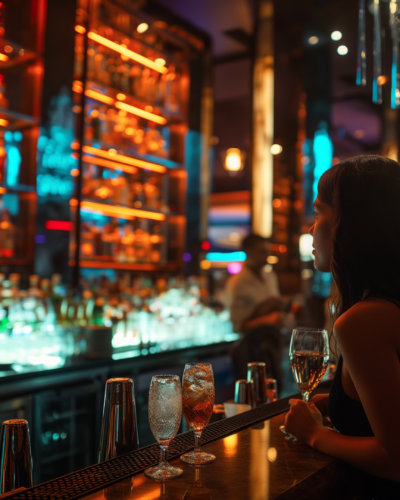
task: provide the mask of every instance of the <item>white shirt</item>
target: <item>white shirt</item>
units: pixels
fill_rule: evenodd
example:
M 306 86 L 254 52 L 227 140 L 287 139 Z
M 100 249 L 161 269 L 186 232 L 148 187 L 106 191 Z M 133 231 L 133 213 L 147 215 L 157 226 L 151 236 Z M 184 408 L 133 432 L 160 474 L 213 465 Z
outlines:
M 233 323 L 233 328 L 235 332 L 240 332 L 244 321 L 250 317 L 259 304 L 272 297 L 279 297 L 280 295 L 277 276 L 275 272 L 269 272 L 261 271 L 261 279 L 244 264 L 242 270 L 237 274 L 229 278 L 226 288 L 226 304 L 230 311 L 231 320 Z

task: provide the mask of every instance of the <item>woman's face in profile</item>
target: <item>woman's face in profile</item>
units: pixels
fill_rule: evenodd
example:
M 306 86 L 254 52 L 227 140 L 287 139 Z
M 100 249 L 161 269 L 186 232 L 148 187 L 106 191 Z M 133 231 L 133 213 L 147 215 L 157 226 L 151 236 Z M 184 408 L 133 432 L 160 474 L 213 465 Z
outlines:
M 315 215 L 315 220 L 313 225 L 310 229 L 310 233 L 313 237 L 313 244 L 314 266 L 318 271 L 325 272 L 330 272 L 330 261 L 332 249 L 332 231 L 333 209 L 328 205 L 320 201 L 318 197 L 314 203 Z

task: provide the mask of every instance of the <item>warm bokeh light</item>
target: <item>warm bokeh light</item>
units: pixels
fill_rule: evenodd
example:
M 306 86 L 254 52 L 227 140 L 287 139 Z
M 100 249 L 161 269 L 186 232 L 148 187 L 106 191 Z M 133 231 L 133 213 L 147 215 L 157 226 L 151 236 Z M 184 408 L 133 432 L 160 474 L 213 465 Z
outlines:
M 0 194 L 3 194 L 7 192 L 7 189 L 3 187 L 0 187 Z
M 141 34 L 147 31 L 149 27 L 150 26 L 146 23 L 142 23 L 137 26 L 137 31 L 140 35 Z
M 85 90 L 85 95 L 88 97 L 104 103 L 107 104 L 113 105 L 116 101 L 114 99 L 103 94 L 89 89 Z
M 77 169 L 72 169 L 70 172 L 71 176 L 75 177 L 79 176 L 79 170 Z
M 118 100 L 124 101 L 126 99 L 126 95 L 122 93 L 118 93 L 116 96 Z
M 269 448 L 267 453 L 268 459 L 270 462 L 274 462 L 276 460 L 277 456 L 277 452 L 276 448 L 272 447 L 270 448 Z
M 281 207 L 282 203 L 280 199 L 276 198 L 278 199 L 274 199 L 272 205 L 273 203 L 273 207 L 275 208 L 277 208 Z
M 342 45 L 337 48 L 337 53 L 342 56 L 347 54 L 348 52 L 348 47 L 344 45 Z
M 11 53 L 13 51 L 13 47 L 9 45 L 5 45 L 7 46 L 4 46 L 4 52 L 9 53 Z
M 161 66 L 165 66 L 166 62 L 165 59 L 161 58 L 156 58 L 155 61 L 155 63 L 160 65 Z
M 117 101 L 115 103 L 115 107 L 123 110 L 135 115 L 146 119 L 154 122 L 161 125 L 165 125 L 167 121 L 166 118 L 149 112 L 123 102 Z
M 310 38 L 309 36 L 308 43 L 311 45 L 315 45 L 319 42 L 319 38 L 316 36 L 311 36 Z
M 7 55 L 0 53 L 0 61 L 5 62 L 6 62 L 10 59 L 9 58 Z
M 271 255 L 267 257 L 267 260 L 268 264 L 276 264 L 279 260 L 280 259 L 276 256 Z
M 277 144 L 272 144 L 270 150 L 272 155 L 277 155 L 281 153 L 283 149 L 281 145 Z
M 78 202 L 79 203 L 77 199 L 71 199 L 69 203 L 70 205 L 70 206 L 74 207 L 78 206 Z
M 388 79 L 387 76 L 383 75 L 382 75 L 378 77 L 377 80 L 378 85 L 382 85 L 381 86 L 387 83 Z
M 237 454 L 238 448 L 238 438 L 237 434 L 233 434 L 223 439 L 224 450 L 226 458 L 227 457 L 233 457 Z
M 130 165 L 145 169 L 150 170 L 161 173 L 165 173 L 167 170 L 167 168 L 161 165 L 134 158 L 119 154 L 117 154 L 115 150 L 106 151 L 86 145 L 82 147 L 83 152 L 101 157 L 107 159 L 111 159 L 118 162 L 128 165 Z
M 9 125 L 9 121 L 4 119 L 0 119 L 0 126 L 5 127 Z
M 82 26 L 80 25 L 76 25 L 75 27 L 75 31 L 80 34 L 82 34 L 86 33 L 86 29 Z
M 282 253 L 286 253 L 287 249 L 287 246 L 283 244 L 279 245 L 279 252 Z
M 242 160 L 241 153 L 240 149 L 236 148 L 231 148 L 227 150 L 225 160 L 224 166 L 226 170 L 231 171 L 238 171 L 242 169 Z
M 103 45 L 108 48 L 117 52 L 143 65 L 160 73 L 165 74 L 168 70 L 164 67 L 139 54 L 134 52 L 123 46 L 104 37 L 103 37 L 92 31 L 88 32 L 88 38 L 94 41 Z
M 134 209 L 113 205 L 109 205 L 87 201 L 82 201 L 81 206 L 82 211 L 92 211 L 100 213 L 107 216 L 126 219 L 132 219 L 136 217 L 140 217 L 146 219 L 162 221 L 166 218 L 165 214 L 141 210 Z
M 342 33 L 339 31 L 333 31 L 331 34 L 331 39 L 335 41 L 337 41 L 341 39 L 342 37 Z

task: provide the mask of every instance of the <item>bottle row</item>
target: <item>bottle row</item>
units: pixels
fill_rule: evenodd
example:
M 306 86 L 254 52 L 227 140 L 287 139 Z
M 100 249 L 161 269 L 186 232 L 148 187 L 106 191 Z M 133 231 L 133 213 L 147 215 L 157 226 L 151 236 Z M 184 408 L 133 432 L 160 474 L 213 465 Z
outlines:
M 147 102 L 156 106 L 161 106 L 170 112 L 177 113 L 183 111 L 183 100 L 188 92 L 182 92 L 184 85 L 184 80 L 179 72 L 176 72 L 174 66 L 169 66 L 168 73 L 162 74 L 152 69 L 145 67 L 110 49 L 101 45 L 91 42 L 88 52 L 88 62 L 87 79 L 103 86 L 109 87 Z M 83 73 L 84 49 L 83 44 L 77 43 L 75 47 L 75 64 L 74 72 L 77 77 Z
M 85 164 L 82 179 L 83 183 L 82 188 L 82 193 L 85 198 L 96 199 L 119 205 L 130 206 L 140 209 L 142 207 L 157 210 L 165 209 L 162 202 L 162 175 L 154 173 L 150 174 L 139 169 L 136 174 L 123 173 L 113 170 L 100 168 L 92 164 Z
M 126 111 L 122 110 L 117 111 L 113 108 L 103 105 L 101 106 L 86 106 L 85 113 L 85 139 L 90 141 L 99 142 L 125 148 L 130 148 L 142 155 L 149 154 L 165 158 L 169 158 L 170 142 L 170 131 L 169 127 L 157 127 L 154 123 L 149 121 L 145 127 L 140 125 L 140 120 L 132 115 L 128 115 Z
M 99 225 L 93 220 L 87 220 L 82 223 L 81 242 L 81 258 L 87 260 L 98 260 L 129 263 L 148 263 L 159 264 L 162 259 L 162 249 L 165 238 L 163 235 L 163 228 L 162 224 L 143 219 L 136 219 L 133 221 L 127 221 L 124 225 L 116 219 L 111 219 L 111 221 L 103 226 Z M 70 255 L 74 258 L 75 247 L 71 240 Z

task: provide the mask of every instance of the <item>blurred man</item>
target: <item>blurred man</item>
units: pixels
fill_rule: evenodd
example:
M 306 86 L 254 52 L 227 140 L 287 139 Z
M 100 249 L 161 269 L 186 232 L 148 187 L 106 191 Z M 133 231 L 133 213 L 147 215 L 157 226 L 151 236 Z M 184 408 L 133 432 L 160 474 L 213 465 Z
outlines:
M 281 368 L 282 350 L 282 345 L 280 329 L 284 324 L 283 303 L 280 297 L 277 275 L 273 272 L 265 272 L 265 267 L 268 255 L 268 243 L 264 238 L 256 234 L 250 234 L 242 240 L 242 248 L 246 255 L 246 260 L 240 273 L 231 277 L 228 281 L 226 291 L 226 299 L 235 332 L 245 333 L 244 338 L 233 346 L 231 353 L 236 378 L 246 378 L 246 367 L 248 362 L 257 361 L 262 361 L 266 363 L 267 375 L 276 379 L 280 390 L 282 386 L 282 372 Z
M 282 304 L 276 272 L 265 272 L 265 267 L 269 253 L 267 241 L 263 237 L 252 233 L 245 237 L 242 242 L 242 250 L 247 255 L 241 271 L 228 280 L 226 291 L 226 301 L 229 308 L 235 332 L 246 333 L 263 325 L 268 325 L 280 328 L 283 323 Z

